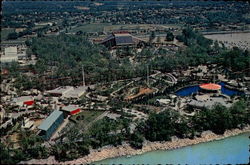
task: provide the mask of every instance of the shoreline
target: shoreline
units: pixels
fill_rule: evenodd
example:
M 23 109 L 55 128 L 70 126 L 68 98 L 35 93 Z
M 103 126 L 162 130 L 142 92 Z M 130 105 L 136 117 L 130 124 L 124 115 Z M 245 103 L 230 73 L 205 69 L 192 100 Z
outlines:
M 209 142 L 217 140 L 221 140 L 229 137 L 238 135 L 244 133 L 250 132 L 250 125 L 249 125 L 242 129 L 238 129 L 226 130 L 224 134 L 222 135 L 217 135 L 210 131 L 206 131 L 202 133 L 201 137 L 199 137 L 192 139 L 184 138 L 186 139 L 176 139 L 171 141 L 153 142 L 146 141 L 142 149 L 136 149 L 132 148 L 129 144 L 120 145 L 116 147 L 112 146 L 105 146 L 99 149 L 94 149 L 90 150 L 90 154 L 87 155 L 74 160 L 62 162 L 55 160 L 54 156 L 50 156 L 49 158 L 45 159 L 32 159 L 28 161 L 24 161 L 19 163 L 20 164 L 87 164 L 99 161 L 106 159 L 124 156 L 130 156 L 137 155 L 152 151 L 161 150 L 171 150 L 180 148 L 197 144 L 202 143 Z

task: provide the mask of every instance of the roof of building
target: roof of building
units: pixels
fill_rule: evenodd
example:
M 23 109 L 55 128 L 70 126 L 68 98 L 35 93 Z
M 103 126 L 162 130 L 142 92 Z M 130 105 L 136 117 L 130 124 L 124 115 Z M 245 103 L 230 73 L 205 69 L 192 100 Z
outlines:
M 77 98 L 84 94 L 88 88 L 88 86 L 81 86 L 74 88 L 74 89 L 67 92 L 64 97 L 69 98 Z
M 110 40 L 114 39 L 117 46 L 118 45 L 123 45 L 134 44 L 139 41 L 143 41 L 143 40 L 133 36 L 130 34 L 126 32 L 122 32 L 120 33 L 113 33 L 103 40 L 101 43 L 104 43 Z
M 52 112 L 41 124 L 38 128 L 41 130 L 43 130 L 47 131 L 58 118 L 58 116 L 59 118 L 62 113 L 63 115 L 63 112 L 56 110 Z
M 128 34 L 124 35 L 126 34 L 120 35 L 122 34 L 116 35 L 115 33 L 115 39 L 116 45 L 132 44 L 134 43 L 132 36 Z
M 72 86 L 61 86 L 63 87 L 59 87 L 55 89 L 47 91 L 47 93 L 55 93 L 62 94 L 66 92 L 68 92 L 74 89 Z
M 13 101 L 17 103 L 17 102 L 21 102 L 30 101 L 34 100 L 32 96 L 22 96 L 20 97 L 14 98 Z
M 69 105 L 62 108 L 63 111 L 68 111 L 69 112 L 73 111 L 80 108 L 78 107 L 80 106 L 74 105 Z
M 212 83 L 208 83 L 206 84 L 201 84 L 200 87 L 202 89 L 209 90 L 213 90 L 211 91 L 216 90 L 220 90 L 221 89 L 221 85 L 216 84 Z
M 202 108 L 203 107 L 209 108 L 210 109 L 217 104 L 220 104 L 228 108 L 233 104 L 226 102 L 226 100 L 221 97 L 213 97 L 208 100 L 200 101 L 194 100 L 190 100 L 192 101 L 188 103 L 189 105 Z

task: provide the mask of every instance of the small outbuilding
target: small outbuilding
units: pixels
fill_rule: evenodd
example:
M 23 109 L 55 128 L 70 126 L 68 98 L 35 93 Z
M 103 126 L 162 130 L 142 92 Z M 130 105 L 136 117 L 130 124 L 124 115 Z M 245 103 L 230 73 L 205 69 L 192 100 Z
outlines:
M 31 96 L 22 96 L 20 97 L 14 98 L 13 101 L 14 104 L 20 106 L 20 107 L 25 106 L 32 106 L 35 102 L 33 97 Z
M 74 115 L 80 112 L 82 110 L 78 107 L 80 106 L 74 105 L 70 105 L 62 107 L 61 111 L 63 111 L 66 117 L 67 114 L 68 115 Z

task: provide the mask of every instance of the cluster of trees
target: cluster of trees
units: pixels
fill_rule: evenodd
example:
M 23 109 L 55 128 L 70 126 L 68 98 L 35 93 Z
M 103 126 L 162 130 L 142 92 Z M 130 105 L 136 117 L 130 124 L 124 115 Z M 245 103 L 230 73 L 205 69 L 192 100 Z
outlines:
M 223 66 L 233 71 L 240 71 L 248 69 L 250 69 L 250 55 L 248 51 L 246 50 L 244 51 L 236 47 L 233 48 L 233 49 L 223 53 L 221 56 L 222 56 L 222 62 Z
M 32 158 L 35 158 L 40 159 L 48 157 L 49 152 L 47 148 L 46 147 L 41 145 L 43 141 L 40 136 L 35 135 L 31 132 L 27 131 L 22 131 L 20 137 L 20 143 L 19 141 L 20 148 L 16 149 L 9 148 L 7 145 L 1 142 L 0 145 L 0 154 L 1 164 L 16 164 L 24 160 L 28 160 Z
M 38 37 L 41 37 L 45 34 L 43 33 L 49 29 L 49 26 L 48 25 L 40 28 L 34 29 L 32 29 L 33 25 L 30 27 L 29 27 L 23 31 L 19 32 L 13 32 L 8 34 L 7 39 L 10 40 L 14 40 L 18 38 L 22 37 L 26 35 L 32 35 L 33 32 L 36 32 Z
M 105 82 L 114 80 L 127 78 L 136 77 L 145 73 L 144 67 L 140 65 L 132 65 L 127 58 L 121 59 L 116 59 L 112 58 L 106 48 L 100 45 L 93 44 L 84 36 L 77 36 L 73 35 L 59 34 L 61 35 L 47 37 L 35 38 L 28 43 L 31 43 L 31 49 L 33 53 L 38 56 L 38 60 L 34 68 L 37 73 L 41 75 L 47 72 L 51 73 L 49 78 L 56 79 L 68 77 L 70 81 L 62 81 L 58 80 L 56 83 L 63 85 L 72 84 L 70 85 L 78 84 L 82 81 L 81 76 L 82 65 L 84 68 L 87 82 Z M 130 49 L 126 50 L 127 52 L 131 51 Z
M 188 130 L 187 123 L 177 112 L 171 110 L 167 110 L 158 114 L 154 113 L 150 115 L 147 121 L 141 123 L 138 127 L 138 131 L 142 134 L 143 134 L 146 139 L 152 141 L 166 141 L 170 140 L 171 136 L 178 135 L 176 136 L 182 137 L 185 135 Z
M 212 42 L 212 40 L 206 38 L 201 34 L 189 27 L 183 29 L 182 34 L 175 37 L 182 42 L 188 47 L 186 49 L 181 51 L 177 52 L 175 56 L 169 56 L 165 57 L 163 56 L 157 57 L 150 61 L 152 67 L 164 71 L 171 71 L 177 68 L 185 68 L 189 66 L 194 66 L 198 65 L 203 64 L 215 63 L 223 65 L 224 67 L 233 71 L 240 71 L 245 70 L 250 68 L 250 54 L 246 49 L 245 51 L 235 47 L 233 50 L 228 50 L 224 47 L 219 47 L 219 42 Z
M 78 131 L 82 129 L 82 126 L 80 125 L 75 126 L 68 131 L 67 132 L 62 138 L 67 139 L 66 143 L 61 140 L 61 142 L 54 146 L 53 146 L 51 155 L 55 155 L 55 158 L 62 161 L 75 159 L 76 158 L 80 156 L 86 155 L 89 153 L 89 149 L 92 148 L 99 148 L 106 145 L 121 145 L 123 141 L 127 140 L 130 136 L 130 133 L 129 124 L 131 120 L 124 118 L 119 118 L 116 120 L 106 117 L 100 120 L 99 120 L 92 125 L 86 132 Z
M 232 106 L 233 107 L 227 108 L 221 105 L 216 105 L 214 108 L 210 109 L 203 109 L 196 114 L 193 118 L 192 121 L 192 125 L 194 130 L 199 131 L 212 130 L 214 133 L 219 134 L 223 134 L 226 129 L 239 128 L 241 128 L 247 124 L 249 124 L 250 122 L 249 116 L 250 114 L 249 108 L 247 108 L 247 103 L 242 100 L 237 102 Z
M 173 41 L 174 39 L 174 34 L 170 31 L 168 31 L 166 37 L 166 41 Z
M 171 110 L 167 110 L 158 114 L 154 113 L 150 114 L 148 120 L 142 122 L 137 126 L 136 131 L 132 140 L 131 144 L 140 148 L 142 145 L 144 138 L 151 141 L 167 141 L 171 139 L 171 136 L 176 136 L 180 138 L 186 137 L 193 138 L 197 134 L 199 134 L 203 131 L 210 130 L 217 134 L 222 134 L 228 129 L 241 128 L 250 123 L 249 117 L 250 111 L 245 101 L 242 100 L 235 103 L 231 108 L 227 108 L 221 105 L 217 105 L 210 109 L 203 109 L 196 113 L 193 117 L 185 118 L 175 111 Z

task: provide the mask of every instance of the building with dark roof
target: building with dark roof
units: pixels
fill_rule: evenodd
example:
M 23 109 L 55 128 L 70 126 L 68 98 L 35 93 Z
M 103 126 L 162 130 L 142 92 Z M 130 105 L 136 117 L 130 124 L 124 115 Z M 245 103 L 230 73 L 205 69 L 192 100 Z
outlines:
M 41 124 L 41 125 L 37 128 L 41 130 L 40 134 L 39 135 L 43 137 L 45 140 L 49 140 L 50 138 L 56 130 L 62 123 L 64 119 L 63 112 L 61 111 L 55 110 L 57 111 L 53 111 Z
M 116 32 L 114 33 L 113 33 L 106 38 L 100 42 L 101 44 L 105 45 L 105 46 L 110 48 L 115 47 L 132 46 L 136 46 L 143 45 L 147 42 L 145 41 L 134 36 L 133 36 L 127 32 Z

